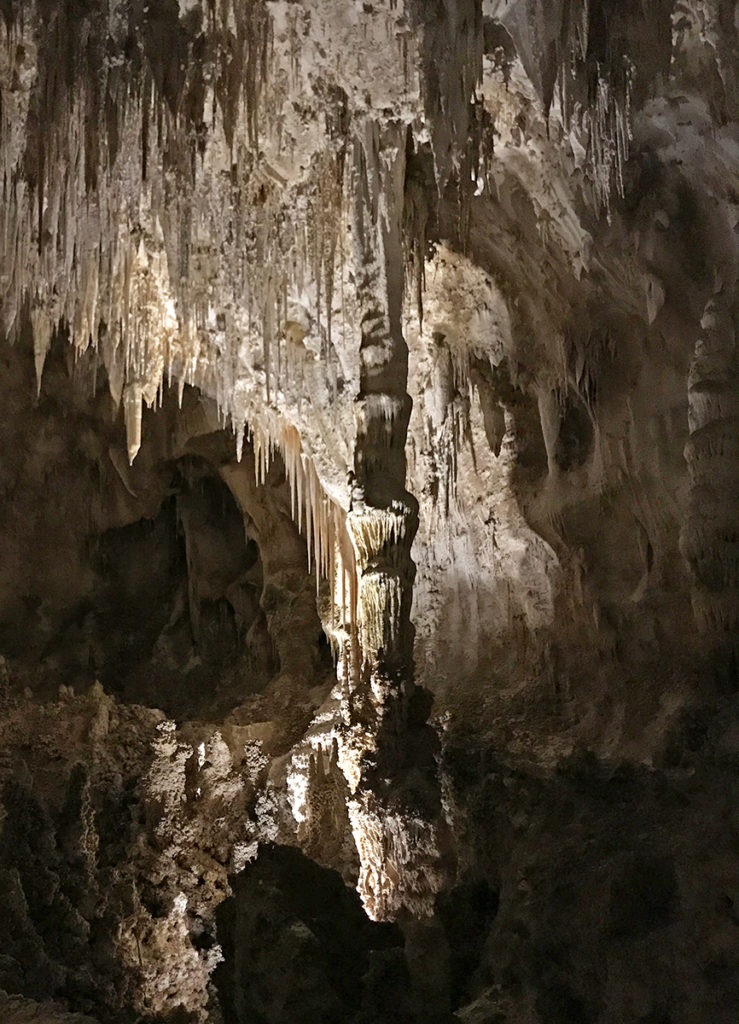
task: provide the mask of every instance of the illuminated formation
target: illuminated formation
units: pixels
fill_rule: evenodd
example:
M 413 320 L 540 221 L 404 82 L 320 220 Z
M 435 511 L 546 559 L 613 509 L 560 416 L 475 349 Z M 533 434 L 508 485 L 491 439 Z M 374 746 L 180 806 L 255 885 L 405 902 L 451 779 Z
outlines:
M 0 895 L 10 934 L 0 959 L 1 1020 L 193 1024 L 504 1021 L 514 1024 L 734 1024 L 738 1002 L 736 817 L 737 561 L 737 19 L 719 0 L 0 0 L 0 393 Z

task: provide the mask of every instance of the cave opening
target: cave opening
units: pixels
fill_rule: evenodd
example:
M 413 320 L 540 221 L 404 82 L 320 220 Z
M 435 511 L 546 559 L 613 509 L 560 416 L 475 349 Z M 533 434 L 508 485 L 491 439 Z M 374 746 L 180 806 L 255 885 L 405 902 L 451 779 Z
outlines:
M 289 661 L 327 678 L 333 671 L 331 655 L 316 609 L 315 582 L 310 577 L 304 541 L 289 516 L 289 494 L 279 458 L 264 485 L 249 487 L 249 511 L 233 494 L 222 471 L 225 465 L 243 477 L 254 469 L 237 464 L 234 439 L 194 388 L 185 388 L 181 409 L 173 392 L 163 394 L 160 408 L 144 411 L 143 448 L 131 466 L 126 458 L 122 417 L 110 395 L 106 376 L 90 352 L 71 360 L 67 341 L 58 335 L 48 356 L 37 396 L 30 337 L 3 351 L 2 399 L 9 414 L 2 423 L 1 471 L 7 486 L 0 509 L 3 530 L 0 539 L 0 653 L 10 662 L 16 686 L 48 699 L 60 689 L 83 693 L 97 681 L 121 702 L 159 708 L 177 720 L 205 717 L 216 720 L 251 695 L 260 693 Z M 269 623 L 283 620 L 285 604 L 301 609 L 303 626 L 281 648 Z M 272 573 L 265 576 L 261 546 L 266 538 L 282 550 L 271 554 Z
M 218 939 L 223 949 L 223 959 L 214 973 L 214 983 L 225 1019 L 234 1024 L 343 1024 L 347 1021 L 406 1024 L 416 1019 L 410 997 L 411 982 L 405 957 L 403 932 L 396 924 L 372 922 L 366 915 L 357 893 L 348 889 L 338 872 L 320 866 L 296 848 L 266 844 L 257 859 L 232 880 L 233 895 L 217 908 Z M 274 970 L 275 957 L 283 967 L 278 973 Z
M 228 489 L 204 458 L 186 456 L 162 468 L 168 478 L 167 495 L 155 516 L 104 532 L 93 540 L 91 560 L 96 582 L 84 621 L 94 671 L 107 690 L 126 702 L 149 704 L 153 700 L 175 718 L 192 717 L 238 701 L 245 695 L 263 689 L 278 667 L 260 601 L 263 583 L 261 560 L 256 540 L 246 538 L 243 517 Z

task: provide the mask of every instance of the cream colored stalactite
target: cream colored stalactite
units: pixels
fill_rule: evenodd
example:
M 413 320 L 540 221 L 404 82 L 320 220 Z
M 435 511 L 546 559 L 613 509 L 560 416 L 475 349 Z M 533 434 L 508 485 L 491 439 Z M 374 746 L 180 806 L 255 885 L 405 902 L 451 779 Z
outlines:
M 269 18 L 260 0 L 220 4 L 216 24 L 205 18 L 206 31 L 215 30 L 214 61 L 219 62 L 223 32 L 245 50 L 230 57 L 242 63 L 243 83 L 232 102 L 205 89 L 209 121 L 204 150 L 196 153 L 188 120 L 157 89 L 147 66 L 132 72 L 122 57 L 101 67 L 95 93 L 82 72 L 67 87 L 53 73 L 32 6 L 23 21 L 1 26 L 0 87 L 3 95 L 0 158 L 5 171 L 0 216 L 0 328 L 13 336 L 27 307 L 32 319 L 36 368 L 39 379 L 54 330 L 64 325 L 75 347 L 99 346 L 115 402 L 124 402 L 129 456 L 133 459 L 140 443 L 141 400 L 153 405 L 164 378 L 197 385 L 215 398 L 224 414 L 243 419 L 235 405 L 238 376 L 252 376 L 251 387 L 266 403 L 285 404 L 290 384 L 281 335 L 291 287 L 314 297 L 317 332 L 331 333 L 327 298 L 333 298 L 334 264 L 339 262 L 338 227 L 342 216 L 340 163 L 333 143 L 314 131 L 297 180 L 288 180 L 262 156 L 261 147 L 274 151 L 286 100 L 280 69 L 285 52 L 268 50 Z M 34 140 L 32 113 L 42 94 L 49 108 L 43 132 Z M 40 152 L 36 179 L 26 173 L 28 149 Z M 71 31 L 60 8 L 48 30 Z M 92 9 L 85 27 L 94 36 L 102 16 Z M 265 116 L 259 130 L 269 138 L 256 139 L 256 112 L 261 103 Z M 243 354 L 262 347 L 260 360 Z
M 9 192 L 0 214 L 0 234 L 6 271 L 3 283 L 4 328 L 12 335 L 19 327 L 23 305 L 28 301 L 34 338 L 34 354 L 38 386 L 53 332 L 60 324 L 68 328 L 71 343 L 79 350 L 99 344 L 115 400 L 124 400 L 129 456 L 133 460 L 140 444 L 140 401 L 155 402 L 165 364 L 177 351 L 180 364 L 191 369 L 197 362 L 197 343 L 185 353 L 177 321 L 162 227 L 157 213 L 165 187 L 153 153 L 147 183 L 141 181 L 141 140 L 146 101 L 129 99 L 118 115 L 121 146 L 114 168 L 101 165 L 97 168 L 98 188 L 91 192 L 85 179 L 84 137 L 86 112 L 85 81 L 67 98 L 68 114 L 62 125 L 49 125 L 48 152 L 42 177 L 34 192 L 15 174 L 5 183 Z M 3 139 L 3 155 L 17 173 L 23 152 L 8 153 L 9 140 Z
M 359 130 L 353 183 L 355 263 L 362 335 L 357 425 L 355 501 L 349 515 L 326 495 L 311 457 L 289 424 L 290 409 L 281 408 L 282 372 L 278 343 L 290 285 L 314 295 L 319 333 L 333 285 L 339 221 L 343 214 L 335 144 L 309 153 L 301 182 L 315 198 L 295 209 L 298 188 L 262 157 L 256 129 L 277 132 L 282 108 L 278 80 L 262 46 L 266 22 L 245 37 L 244 87 L 227 111 L 208 93 L 205 105 L 212 114 L 203 153 L 194 149 L 188 122 L 157 89 L 146 63 L 140 77 L 113 61 L 100 69 L 102 96 L 111 88 L 112 113 L 95 103 L 87 74 L 80 74 L 50 97 L 46 123 L 33 139 L 43 151 L 33 184 L 24 169 L 34 88 L 42 90 L 49 68 L 37 66 L 36 39 L 45 36 L 31 12 L 24 28 L 1 26 L 2 44 L 13 43 L 16 68 L 1 67 L 4 112 L 14 106 L 25 130 L 3 132 L 0 147 L 6 193 L 0 207 L 3 327 L 12 334 L 29 308 L 34 330 L 34 354 L 39 377 L 54 329 L 64 324 L 76 349 L 98 346 L 107 369 L 112 396 L 124 405 L 129 459 L 141 446 L 141 403 L 155 403 L 164 378 L 200 385 L 236 424 L 250 423 L 255 447 L 255 473 L 264 480 L 274 450 L 282 450 L 292 491 L 293 510 L 307 539 L 311 566 L 332 582 L 331 624 L 341 649 L 340 663 L 350 688 L 363 668 L 369 670 L 376 717 L 367 730 L 346 701 L 348 779 L 359 790 L 362 770 L 358 750 L 371 748 L 387 704 L 395 699 L 411 659 L 410 596 L 414 571 L 409 551 L 416 528 L 416 504 L 405 490 L 405 440 L 410 404 L 407 388 L 407 351 L 400 324 L 404 272 L 401 232 L 406 134 L 401 122 L 382 128 L 369 119 Z M 245 1 L 219 5 L 219 32 L 232 33 L 241 15 L 263 8 Z M 234 407 L 235 363 L 249 378 L 250 408 Z M 242 349 L 252 356 L 258 339 L 263 345 L 262 358 L 242 365 Z M 192 174 L 170 161 L 172 152 L 193 161 Z M 260 102 L 271 111 L 262 128 L 255 118 Z M 75 28 L 61 20 L 64 33 Z
M 346 518 L 346 525 L 353 549 L 356 565 L 359 569 L 357 606 L 359 638 L 362 663 L 371 666 L 380 663 L 385 653 L 401 642 L 402 621 L 405 578 L 401 570 L 402 562 L 395 554 L 406 549 L 408 526 L 406 515 L 401 510 L 365 509 L 359 512 L 351 511 Z M 379 701 L 383 689 L 376 678 L 369 676 Z
M 304 450 L 300 435 L 295 427 L 277 414 L 263 415 L 237 432 L 237 458 L 241 460 L 244 435 L 248 432 L 253 447 L 255 483 L 264 485 L 271 464 L 278 454 L 282 459 L 291 495 L 291 516 L 306 540 L 308 570 L 315 574 L 317 593 L 323 578 L 329 584 L 330 604 L 328 620 L 323 623 L 333 641 L 339 664 L 347 670 L 351 657 L 350 648 L 354 636 L 357 616 L 357 576 L 356 559 L 347 527 L 347 515 L 339 504 L 328 496 L 321 482 L 312 459 Z

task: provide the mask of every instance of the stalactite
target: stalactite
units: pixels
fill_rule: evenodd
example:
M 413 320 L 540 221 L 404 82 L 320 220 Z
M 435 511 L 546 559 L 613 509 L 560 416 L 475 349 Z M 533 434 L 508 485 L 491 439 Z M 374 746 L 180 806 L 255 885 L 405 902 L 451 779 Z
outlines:
M 85 17 L 85 34 L 67 22 L 66 10 L 56 13 L 38 48 L 16 23 L 4 24 L 0 84 L 3 98 L 0 142 L 6 200 L 0 206 L 0 241 L 5 271 L 1 295 L 4 329 L 14 335 L 27 304 L 32 309 L 37 373 L 41 374 L 51 330 L 62 321 L 69 325 L 70 342 L 78 348 L 99 344 L 115 398 L 123 393 L 117 382 L 122 365 L 124 380 L 141 387 L 144 401 L 154 403 L 165 368 L 169 379 L 211 387 L 225 416 L 235 414 L 231 373 L 242 340 L 240 310 L 248 310 L 251 330 L 262 327 L 264 396 L 268 404 L 280 401 L 281 389 L 291 383 L 283 372 L 280 333 L 289 288 L 312 287 L 324 308 L 319 318 L 330 335 L 334 272 L 342 213 L 343 165 L 335 141 L 325 154 L 318 153 L 300 189 L 308 204 L 308 222 L 284 193 L 285 180 L 258 155 L 258 108 L 269 100 L 271 21 L 261 0 L 222 4 L 210 21 L 212 66 L 201 80 L 197 62 L 172 71 L 178 94 L 157 62 L 168 59 L 145 40 L 136 58 L 103 64 L 95 88 L 82 73 L 67 81 L 46 54 L 60 32 L 68 42 L 70 66 L 84 59 L 75 40 L 84 37 L 94 49 L 107 26 L 94 6 Z M 218 160 L 188 159 L 198 148 L 200 108 L 213 110 L 212 150 L 216 152 L 224 136 L 233 157 L 229 183 L 218 174 Z M 238 314 L 232 317 L 213 309 L 213 294 Z M 302 250 L 315 252 L 316 259 L 307 265 Z M 17 60 L 25 61 L 24 74 L 18 75 Z M 33 127 L 41 116 L 44 130 Z
M 329 621 L 325 624 L 333 641 L 337 646 L 339 660 L 342 664 L 350 658 L 358 616 L 357 607 L 358 595 L 356 557 L 347 527 L 347 516 L 343 509 L 325 493 L 312 460 L 304 451 L 298 431 L 290 424 L 276 417 L 266 426 L 257 420 L 248 427 L 254 452 L 255 484 L 264 485 L 274 453 L 280 453 L 291 495 L 291 515 L 306 540 L 309 570 L 315 574 L 317 589 L 322 579 L 328 581 L 330 602 Z
M 125 387 L 123 396 L 127 446 L 129 461 L 132 464 L 141 446 L 142 395 L 141 386 L 133 384 L 129 384 Z
M 632 15 L 608 4 L 594 4 L 589 0 L 579 0 L 562 6 L 560 31 L 556 41 L 557 78 L 560 112 L 564 127 L 586 135 L 594 204 L 609 213 L 613 191 L 624 196 L 624 170 L 632 137 L 631 105 L 637 67 L 628 49 L 643 47 L 651 35 L 655 37 L 655 53 L 650 56 L 657 66 L 670 56 L 657 51 L 658 27 L 667 16 L 668 6 L 659 2 L 644 8 L 634 28 Z M 605 24 L 593 25 L 594 19 L 599 19 Z M 546 100 L 547 114 L 551 100 Z M 637 41 L 636 32 L 644 38 Z

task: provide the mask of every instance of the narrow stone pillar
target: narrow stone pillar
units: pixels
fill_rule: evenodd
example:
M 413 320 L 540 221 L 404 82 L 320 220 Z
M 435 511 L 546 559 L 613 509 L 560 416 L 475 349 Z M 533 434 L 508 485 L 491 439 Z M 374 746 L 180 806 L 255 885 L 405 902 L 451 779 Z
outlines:
M 710 300 L 705 309 L 688 379 L 689 437 L 685 450 L 691 484 L 687 514 L 681 534 L 680 547 L 693 573 L 693 606 L 698 626 L 705 636 L 714 635 L 720 646 L 725 645 L 730 656 L 737 653 L 736 637 L 739 626 L 739 559 L 737 555 L 737 497 L 739 490 L 739 362 L 732 316 L 727 304 L 717 297 Z
M 418 504 L 405 488 L 405 446 L 412 402 L 407 390 L 408 353 L 401 322 L 404 270 L 401 233 L 405 167 L 405 131 L 402 124 L 381 129 L 369 120 L 354 146 L 353 209 L 354 263 L 361 330 L 360 351 L 360 386 L 356 407 L 357 430 L 352 501 L 346 524 L 354 548 L 358 580 L 357 625 L 359 637 L 346 704 L 340 763 L 353 793 L 349 811 L 360 860 L 359 890 L 369 914 L 377 918 L 395 917 L 403 907 L 417 914 L 429 913 L 436 885 L 436 841 L 433 823 L 439 805 L 433 762 L 434 735 L 426 723 L 428 703 L 413 681 L 413 631 L 410 615 L 415 568 L 410 550 L 418 525 Z
M 404 264 L 402 255 L 401 230 L 405 160 L 404 132 L 399 126 L 382 132 L 370 121 L 363 137 L 355 142 L 354 191 L 354 258 L 361 331 L 360 352 L 360 388 L 356 403 L 357 432 L 354 463 L 354 484 L 348 526 L 357 559 L 359 594 L 359 619 L 363 664 L 358 667 L 364 682 L 368 675 L 379 685 L 397 686 L 412 673 L 413 634 L 410 619 L 410 605 L 415 568 L 409 552 L 418 526 L 418 504 L 405 488 L 405 446 L 412 402 L 407 392 L 408 352 L 401 325 Z

